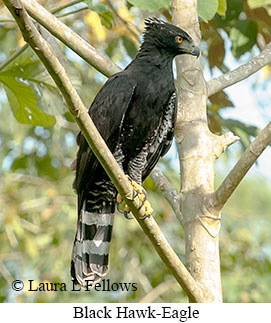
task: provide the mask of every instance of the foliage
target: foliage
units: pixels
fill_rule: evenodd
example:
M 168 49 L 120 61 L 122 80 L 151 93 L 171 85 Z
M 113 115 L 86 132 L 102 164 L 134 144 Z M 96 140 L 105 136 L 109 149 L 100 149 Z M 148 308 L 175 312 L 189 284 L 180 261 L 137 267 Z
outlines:
M 222 278 L 223 292 L 225 301 L 232 302 L 271 302 L 271 297 L 270 290 L 267 285 L 270 279 L 271 261 L 271 247 L 269 227 L 270 221 L 270 204 L 268 201 L 270 198 L 270 186 L 264 177 L 260 176 L 244 180 L 228 204 L 223 210 L 222 219 L 221 241 L 220 248 L 221 254 Z
M 171 2 L 171 0 L 161 0 L 147 1 L 149 2 L 142 0 L 129 0 L 129 4 L 130 3 L 134 5 L 138 8 L 142 10 L 154 11 L 163 8 L 167 8 L 170 6 Z
M 113 282 L 136 282 L 139 289 L 135 292 L 48 292 L 16 293 L 11 290 L 10 284 L 13 279 L 59 282 L 66 282 L 70 289 L 69 265 L 76 220 L 76 198 L 71 188 L 73 175 L 69 167 L 75 155 L 76 149 L 75 137 L 77 129 L 55 85 L 30 49 L 13 51 L 24 43 L 3 5 L 0 9 L 0 73 L 0 130 L 0 169 L 3 179 L 0 184 L 0 251 L 0 301 L 37 302 L 121 301 L 138 302 L 157 286 L 164 284 L 164 293 L 146 300 L 152 301 L 179 302 L 187 299 L 152 249 L 135 221 L 128 221 L 117 215 L 112 246 L 111 269 L 108 278 Z M 221 254 L 222 274 L 225 302 L 258 302 L 271 301 L 271 295 L 268 289 L 268 273 L 271 267 L 270 250 L 271 245 L 268 239 L 268 187 L 264 179 L 250 178 L 241 185 L 224 211 L 221 238 Z M 205 70 L 211 75 L 217 71 L 224 72 L 228 70 L 226 54 L 235 59 L 246 60 L 266 43 L 271 42 L 270 17 L 265 7 L 271 1 L 213 0 L 198 0 Z M 152 13 L 165 19 L 171 20 L 170 1 L 166 0 L 153 1 L 119 0 L 114 2 L 106 1 L 85 1 L 59 11 L 63 21 L 117 63 L 124 67 L 135 55 L 139 45 L 138 38 L 143 28 L 143 19 Z M 222 118 L 223 109 L 234 108 L 234 104 L 224 91 L 210 97 L 208 114 L 210 130 L 219 134 L 229 129 L 240 137 L 244 149 L 257 134 L 259 129 L 242 121 Z M 105 79 L 69 50 L 59 44 L 62 58 L 75 86 L 86 104 L 90 103 Z M 182 257 L 184 253 L 183 232 L 162 196 L 149 178 L 145 183 L 160 226 L 177 253 Z M 164 159 L 160 165 L 178 190 L 178 167 L 169 159 Z M 59 5 L 59 1 L 51 0 L 46 2 L 49 9 Z M 8 64 L 4 63 L 15 53 L 19 54 Z M 230 44 L 231 50 L 227 53 L 225 44 Z

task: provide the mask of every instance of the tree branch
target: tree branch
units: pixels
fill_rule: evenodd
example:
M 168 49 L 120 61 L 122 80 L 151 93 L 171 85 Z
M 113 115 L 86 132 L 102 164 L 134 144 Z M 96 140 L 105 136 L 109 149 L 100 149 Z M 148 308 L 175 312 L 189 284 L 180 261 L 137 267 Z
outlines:
M 182 215 L 180 209 L 180 197 L 176 190 L 174 188 L 158 167 L 157 167 L 151 172 L 150 176 L 153 180 L 171 206 L 180 222 L 183 223 L 183 220 Z
M 85 0 L 73 0 L 75 1 L 70 1 L 70 2 L 64 5 L 57 7 L 51 11 L 54 14 L 59 12 L 67 8 L 75 5 L 84 1 Z
M 108 77 L 115 73 L 120 71 L 121 69 L 110 60 L 69 28 L 65 24 L 61 22 L 35 0 L 21 0 L 30 15 L 48 30 L 57 38 L 70 48 L 91 65 L 103 74 Z M 208 97 L 250 76 L 262 68 L 262 67 L 271 62 L 271 43 L 266 46 L 266 47 L 260 54 L 247 63 L 242 65 L 236 69 L 211 80 L 207 83 L 208 93 Z
M 135 216 L 138 222 L 152 243 L 164 263 L 171 271 L 176 279 L 186 292 L 191 300 L 199 302 L 203 300 L 203 297 L 201 289 L 170 246 L 153 217 L 149 217 L 143 220 L 139 219 L 144 215 L 144 207 L 139 209 L 141 203 L 138 197 L 131 199 L 133 195 L 133 189 L 127 178 L 119 166 L 94 125 L 86 109 L 76 91 L 73 87 L 63 67 L 58 60 L 49 44 L 41 37 L 33 23 L 27 14 L 20 0 L 2 0 L 15 19 L 25 39 L 36 53 L 56 83 L 63 95 L 71 112 L 90 146 L 116 187 Z
M 255 162 L 260 155 L 269 144 L 271 144 L 271 121 L 259 134 L 246 150 L 240 159 L 233 168 L 215 192 L 210 195 L 208 208 L 215 209 L 217 213 L 221 210 L 230 197 L 241 181 Z
M 251 75 L 255 73 L 267 64 L 271 62 L 271 43 L 269 43 L 261 53 L 257 56 L 248 62 L 244 64 L 232 71 L 231 71 L 211 80 L 207 83 L 208 93 L 208 97 L 236 83 L 245 79 Z
M 122 70 L 116 65 L 107 57 L 102 54 L 98 51 L 86 41 L 68 27 L 47 10 L 36 1 L 34 0 L 21 0 L 30 15 L 58 39 L 71 49 L 96 69 L 100 72 L 108 77 L 115 73 L 116 73 Z
M 84 6 L 84 7 L 79 8 L 69 12 L 61 14 L 57 14 L 56 17 L 59 18 L 63 18 L 68 16 L 71 15 L 78 13 L 85 10 L 89 10 L 88 6 Z

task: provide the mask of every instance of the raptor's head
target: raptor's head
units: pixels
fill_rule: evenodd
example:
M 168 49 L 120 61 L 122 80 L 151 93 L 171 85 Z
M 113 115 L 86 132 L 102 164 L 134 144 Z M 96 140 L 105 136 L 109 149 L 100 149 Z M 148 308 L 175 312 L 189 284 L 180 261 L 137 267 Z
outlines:
M 185 31 L 178 27 L 166 22 L 156 18 L 149 18 L 145 20 L 145 22 L 144 43 L 145 46 L 152 47 L 154 46 L 160 49 L 164 50 L 174 56 L 182 54 L 188 54 L 199 57 L 200 53 L 200 49 L 194 43 L 192 39 Z

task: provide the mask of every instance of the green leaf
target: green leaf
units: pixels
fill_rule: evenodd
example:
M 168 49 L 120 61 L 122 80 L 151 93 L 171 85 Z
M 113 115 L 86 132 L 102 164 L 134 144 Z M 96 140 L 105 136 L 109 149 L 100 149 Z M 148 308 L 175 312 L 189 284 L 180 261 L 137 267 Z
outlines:
M 215 24 L 217 28 L 224 28 L 227 26 L 232 26 L 234 21 L 238 20 L 238 18 L 240 14 L 244 9 L 244 1 L 242 0 L 236 0 L 232 1 L 227 1 L 227 9 L 224 17 L 220 17 L 219 15 L 215 15 L 214 20 Z
M 225 0 L 219 0 L 217 12 L 219 15 L 224 16 L 226 12 L 227 8 L 227 1 Z
M 110 29 L 113 27 L 114 23 L 114 17 L 112 13 L 108 7 L 102 4 L 97 4 L 99 5 L 92 6 L 91 10 L 92 10 L 98 13 L 101 19 L 102 24 L 107 28 Z
M 58 179 L 60 175 L 59 170 L 52 166 L 52 160 L 50 156 L 46 156 L 42 158 L 36 158 L 35 162 L 35 166 L 38 171 L 38 175 L 41 177 L 49 178 L 53 181 L 57 180 Z
M 245 21 L 240 21 L 235 24 L 231 30 L 230 35 L 230 37 L 232 41 L 232 51 L 234 56 L 238 58 L 252 48 L 256 42 L 257 32 L 257 24 L 255 21 L 249 20 L 243 20 Z
M 63 114 L 68 111 L 67 110 L 67 109 L 61 95 L 60 94 L 58 88 L 47 83 L 42 82 L 38 82 L 38 80 L 36 80 L 35 88 L 38 88 L 37 103 L 38 108 L 50 115 L 56 115 Z
M 65 119 L 69 122 L 73 122 L 74 123 L 75 122 L 74 118 L 70 112 L 67 112 L 63 115 Z
M 15 78 L 3 75 L 0 75 L 0 80 L 4 85 L 5 90 L 9 101 L 10 106 L 14 115 L 18 122 L 25 124 L 31 124 L 36 126 L 38 125 L 48 127 L 55 125 L 55 118 L 52 116 L 46 114 L 37 108 L 37 102 L 35 93 L 31 87 L 25 83 L 17 80 Z
M 48 73 L 44 73 L 44 69 L 40 61 L 35 58 L 31 52 L 26 52 L 21 55 L 11 64 L 2 72 L 1 70 L 0 76 L 11 77 L 16 80 L 20 79 L 21 83 L 26 85 L 30 87 L 35 94 L 38 108 L 45 113 L 51 115 L 57 115 L 62 114 L 67 111 L 67 109 L 58 89 L 55 85 L 52 79 Z
M 12 165 L 12 170 L 15 171 L 19 169 L 26 169 L 28 166 L 28 156 L 24 155 L 22 156 L 21 156 L 15 159 Z
M 92 3 L 92 0 L 84 0 L 84 2 L 88 5 L 89 9 L 93 10 L 91 9 L 93 5 Z
M 219 4 L 218 0 L 198 0 L 198 14 L 203 20 L 207 21 L 212 19 L 216 13 L 218 9 Z
M 141 10 L 155 11 L 162 8 L 168 8 L 171 4 L 172 1 L 170 0 L 154 0 L 150 1 L 142 0 L 128 0 L 129 4 L 130 3 Z
M 128 36 L 124 35 L 122 38 L 123 42 L 123 44 L 129 56 L 133 59 L 137 53 L 138 50 L 135 44 L 134 43 Z
M 35 241 L 37 245 L 39 248 L 43 248 L 49 245 L 51 242 L 53 238 L 50 234 L 39 234 L 38 236 L 37 234 Z
M 109 57 L 113 58 L 112 57 L 116 48 L 118 48 L 119 40 L 119 38 L 113 38 L 112 40 L 111 38 L 107 44 L 106 53 Z
M 266 6 L 271 5 L 271 0 L 248 0 L 248 4 L 251 9 L 253 9 Z
M 107 28 L 110 29 L 114 26 L 114 17 L 111 11 L 106 5 L 102 4 L 93 5 L 92 0 L 85 0 L 90 10 L 94 11 L 98 13 L 101 19 L 102 24 Z

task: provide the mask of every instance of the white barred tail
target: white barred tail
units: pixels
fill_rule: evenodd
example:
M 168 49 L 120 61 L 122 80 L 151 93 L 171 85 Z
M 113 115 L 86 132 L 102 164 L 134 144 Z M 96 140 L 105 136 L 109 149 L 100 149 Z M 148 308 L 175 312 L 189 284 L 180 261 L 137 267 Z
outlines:
M 87 285 L 87 280 L 94 284 L 100 281 L 102 277 L 106 275 L 108 271 L 108 263 L 110 243 L 112 234 L 112 230 L 114 219 L 114 213 L 93 213 L 85 210 L 85 203 L 79 217 L 76 235 L 73 248 L 72 259 L 71 274 L 76 283 L 78 283 L 83 286 Z

